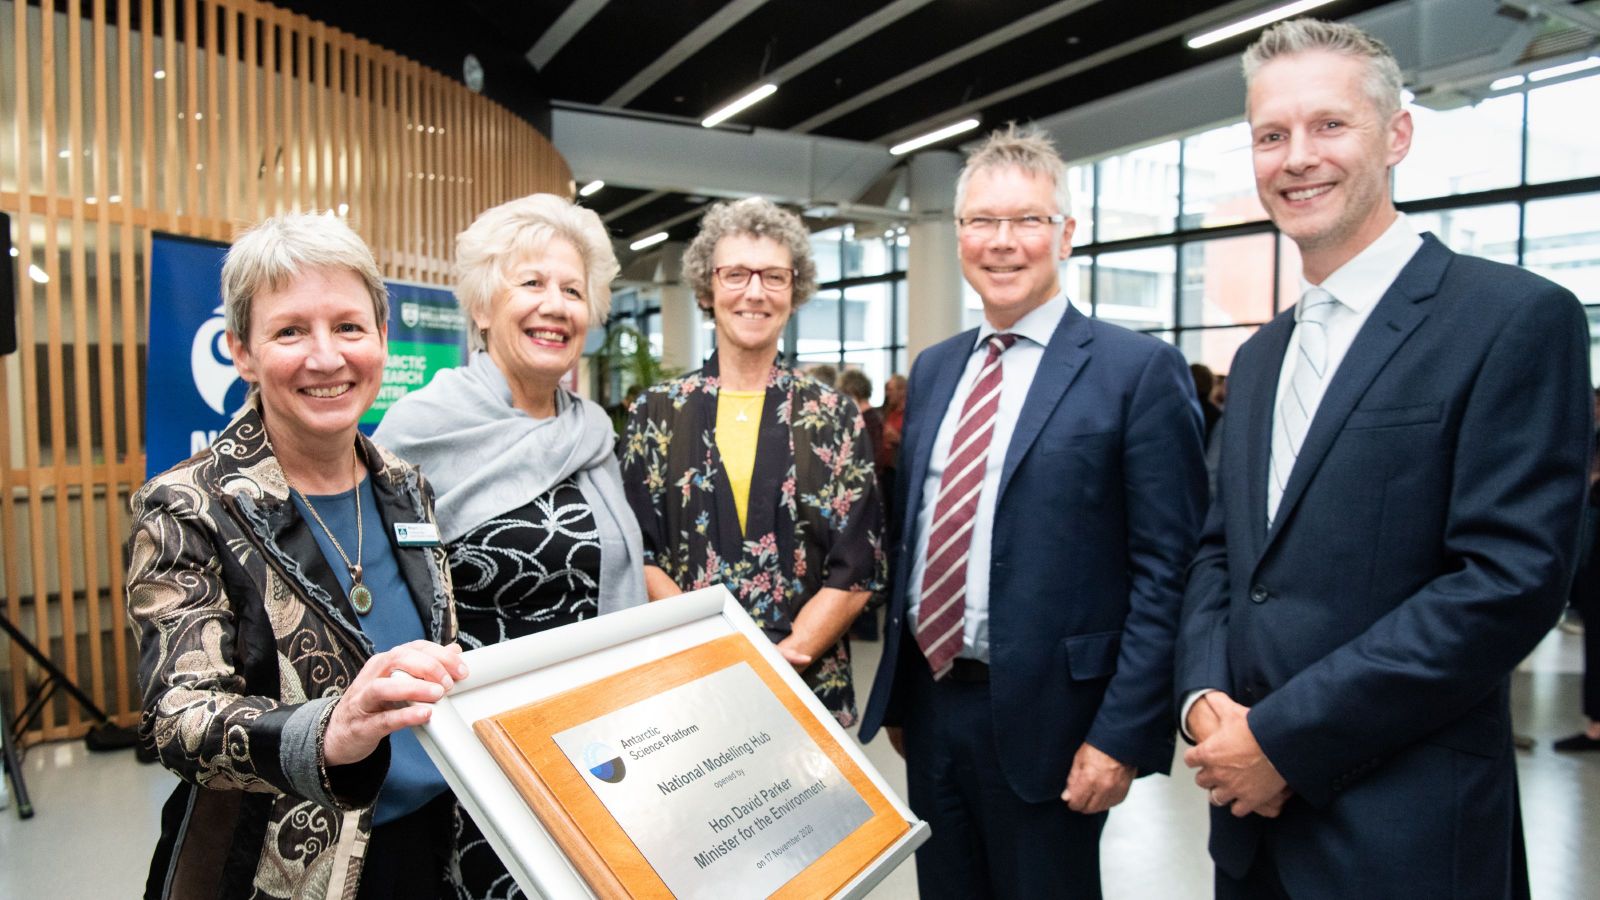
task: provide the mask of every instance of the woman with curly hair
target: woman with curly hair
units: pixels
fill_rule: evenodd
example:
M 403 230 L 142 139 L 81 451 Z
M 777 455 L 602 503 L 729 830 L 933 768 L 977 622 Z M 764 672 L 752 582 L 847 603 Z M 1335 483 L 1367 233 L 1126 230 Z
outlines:
M 702 310 L 715 322 L 717 350 L 701 370 L 650 388 L 632 407 L 621 453 L 624 487 L 643 534 L 646 585 L 652 600 L 721 583 L 730 590 L 843 725 L 857 718 L 845 632 L 884 578 L 883 513 L 874 478 L 873 453 L 857 406 L 833 389 L 797 373 L 778 359 L 778 343 L 791 314 L 814 292 L 815 274 L 808 234 L 798 217 L 759 197 L 713 206 L 684 255 L 683 272 Z

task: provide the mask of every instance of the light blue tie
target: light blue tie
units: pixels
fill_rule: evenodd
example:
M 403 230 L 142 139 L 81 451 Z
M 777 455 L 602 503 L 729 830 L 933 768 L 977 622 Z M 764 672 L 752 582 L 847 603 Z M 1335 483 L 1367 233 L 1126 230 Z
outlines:
M 1276 411 L 1273 423 L 1267 505 L 1268 524 L 1273 521 L 1324 389 L 1329 365 L 1327 323 L 1343 304 L 1322 288 L 1310 288 L 1302 297 L 1296 311 L 1298 347 L 1288 386 Z

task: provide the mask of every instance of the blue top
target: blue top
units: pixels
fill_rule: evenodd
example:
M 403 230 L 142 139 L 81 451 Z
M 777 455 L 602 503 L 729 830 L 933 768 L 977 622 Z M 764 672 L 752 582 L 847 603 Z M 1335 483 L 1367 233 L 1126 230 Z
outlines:
M 364 477 L 359 485 L 363 532 L 362 549 L 363 583 L 373 594 L 372 612 L 356 619 L 379 653 L 410 641 L 427 638 L 422 621 L 403 579 L 371 486 L 371 479 Z M 390 734 L 391 764 L 376 804 L 373 825 L 383 825 L 415 811 L 446 790 L 448 785 L 409 728 Z M 352 491 L 331 495 L 311 495 L 307 498 L 353 562 L 356 557 L 356 509 Z M 297 494 L 292 494 L 296 507 L 309 526 L 323 554 L 347 595 L 352 585 L 349 570 L 324 529 L 318 525 Z

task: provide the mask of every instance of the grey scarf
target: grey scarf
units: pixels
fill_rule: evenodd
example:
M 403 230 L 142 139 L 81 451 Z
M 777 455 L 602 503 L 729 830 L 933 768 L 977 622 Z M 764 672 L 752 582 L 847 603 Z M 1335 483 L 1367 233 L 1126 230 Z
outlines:
M 479 352 L 463 367 L 439 372 L 426 387 L 406 395 L 388 410 L 372 439 L 420 468 L 436 492 L 436 513 L 443 541 L 448 544 L 491 518 L 529 503 L 572 475 L 594 514 L 601 548 L 600 614 L 646 603 L 643 575 L 642 536 L 622 489 L 611 422 L 599 405 L 557 389 L 557 415 L 539 420 L 514 407 L 508 382 L 488 354 Z

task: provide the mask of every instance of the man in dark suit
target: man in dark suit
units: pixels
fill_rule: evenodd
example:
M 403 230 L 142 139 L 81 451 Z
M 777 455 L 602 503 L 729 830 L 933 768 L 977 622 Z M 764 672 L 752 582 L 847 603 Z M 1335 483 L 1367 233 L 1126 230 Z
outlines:
M 1386 47 L 1352 26 L 1299 19 L 1270 28 L 1244 56 L 1257 191 L 1273 220 L 1301 249 L 1303 296 L 1239 349 L 1231 368 L 1218 487 L 1187 585 L 1176 673 L 1186 735 L 1200 742 L 1185 755 L 1213 802 L 1211 843 L 1218 897 L 1507 897 L 1526 893 L 1508 702 L 1509 674 L 1554 622 L 1566 597 L 1585 482 L 1590 423 L 1586 316 L 1570 292 L 1522 270 L 1452 253 L 1430 235 L 1419 235 L 1390 203 L 1389 174 L 1409 150 L 1413 123 L 1400 104 L 1400 70 Z
M 884 724 L 907 761 L 910 805 L 933 826 L 933 836 L 916 857 L 922 898 L 1099 897 L 1098 840 L 1107 815 L 1138 774 L 1168 771 L 1175 746 L 1170 694 L 1172 655 L 1185 566 L 1193 551 L 1205 495 L 1199 412 L 1183 358 L 1168 343 L 1085 317 L 1068 303 L 1058 280 L 1058 264 L 1070 254 L 1073 227 L 1064 165 L 1047 139 L 1011 128 L 997 133 L 970 157 L 956 187 L 959 251 L 965 277 L 983 300 L 985 324 L 921 352 L 910 377 L 896 505 L 901 520 L 884 653 L 860 734 L 865 742 Z

